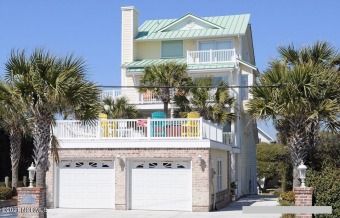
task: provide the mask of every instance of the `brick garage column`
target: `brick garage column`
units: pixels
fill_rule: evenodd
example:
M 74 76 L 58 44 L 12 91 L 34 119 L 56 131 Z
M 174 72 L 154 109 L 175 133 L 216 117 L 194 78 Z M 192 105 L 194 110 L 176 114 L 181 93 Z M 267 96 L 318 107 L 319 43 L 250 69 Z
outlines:
M 121 158 L 115 158 L 115 209 L 118 210 L 127 210 L 127 204 L 126 199 L 127 201 L 126 192 L 126 171 L 128 170 L 126 164 L 126 158 L 125 158 L 119 157 Z
M 293 191 L 295 195 L 295 206 L 312 206 L 312 200 L 313 190 L 315 190 L 311 187 L 295 187 L 293 190 Z M 312 218 L 312 214 L 298 214 L 294 217 L 299 218 Z
M 23 188 L 17 188 L 18 196 L 18 216 L 16 217 L 23 218 L 27 218 L 25 217 L 34 218 L 41 218 L 45 217 L 46 213 L 45 202 L 45 188 L 36 187 L 30 188 L 27 187 Z

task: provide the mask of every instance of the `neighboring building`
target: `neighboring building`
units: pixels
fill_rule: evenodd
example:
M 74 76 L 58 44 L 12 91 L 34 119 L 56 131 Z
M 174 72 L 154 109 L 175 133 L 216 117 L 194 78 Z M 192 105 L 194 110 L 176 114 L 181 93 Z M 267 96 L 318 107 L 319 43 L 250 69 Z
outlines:
M 264 142 L 269 144 L 274 142 L 274 139 L 265 132 L 262 129 L 258 128 L 258 133 L 259 143 Z
M 115 98 L 123 95 L 128 97 L 129 101 L 143 111 L 145 117 L 133 120 L 101 120 L 92 126 L 84 126 L 78 121 L 58 121 L 54 133 L 58 136 L 60 143 L 59 155 L 61 162 L 53 165 L 47 175 L 47 201 L 49 207 L 81 208 L 114 208 L 119 210 L 134 209 L 159 210 L 208 211 L 215 208 L 223 208 L 230 200 L 230 182 L 237 182 L 237 195 L 256 194 L 256 152 L 255 145 L 258 140 L 257 125 L 245 112 L 245 103 L 252 97 L 247 88 L 229 88 L 236 101 L 236 107 L 231 109 L 237 116 L 236 122 L 222 127 L 199 118 L 185 119 L 150 119 L 151 112 L 163 110 L 163 104 L 150 93 L 140 94 L 134 89 L 123 88 L 119 90 L 103 91 L 102 96 Z M 171 61 L 188 64 L 188 74 L 194 78 L 208 76 L 213 76 L 216 81 L 226 81 L 233 86 L 251 86 L 258 72 L 255 63 L 249 14 L 213 17 L 200 17 L 190 14 L 178 19 L 147 20 L 138 28 L 138 11 L 133 7 L 122 7 L 122 59 L 121 86 L 138 85 L 145 66 Z

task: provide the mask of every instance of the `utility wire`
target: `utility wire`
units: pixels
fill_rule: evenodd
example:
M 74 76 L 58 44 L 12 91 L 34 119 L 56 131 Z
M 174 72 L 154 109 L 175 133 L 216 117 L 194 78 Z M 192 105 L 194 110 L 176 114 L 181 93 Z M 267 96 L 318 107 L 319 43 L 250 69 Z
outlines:
M 100 85 L 96 87 L 103 88 L 220 88 L 222 87 L 221 86 L 127 86 L 109 85 Z M 234 85 L 232 86 L 222 86 L 223 87 L 230 88 L 251 88 L 255 87 L 256 88 L 260 87 L 271 88 L 279 88 L 283 86 L 281 85 L 271 85 L 265 86 L 267 85 L 257 86 L 238 86 Z

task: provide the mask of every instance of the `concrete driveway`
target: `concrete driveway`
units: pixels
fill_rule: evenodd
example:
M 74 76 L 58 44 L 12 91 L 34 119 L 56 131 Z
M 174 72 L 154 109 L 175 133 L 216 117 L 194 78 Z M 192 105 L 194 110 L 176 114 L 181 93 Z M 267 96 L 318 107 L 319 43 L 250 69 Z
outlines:
M 111 217 L 120 218 L 127 218 L 131 217 L 136 218 L 147 218 L 151 217 L 160 218 L 183 218 L 206 217 L 214 217 L 233 218 L 237 217 L 246 218 L 280 218 L 281 214 L 258 214 L 254 215 L 242 214 L 242 206 L 277 206 L 277 198 L 269 196 L 259 196 L 255 195 L 244 198 L 241 198 L 239 201 L 230 203 L 227 207 L 219 211 L 213 212 L 189 212 L 167 211 L 152 211 L 130 210 L 124 211 L 105 209 L 49 209 L 47 213 L 49 218 L 62 218 L 66 217 L 79 218 L 94 218 L 98 217 L 107 218 Z

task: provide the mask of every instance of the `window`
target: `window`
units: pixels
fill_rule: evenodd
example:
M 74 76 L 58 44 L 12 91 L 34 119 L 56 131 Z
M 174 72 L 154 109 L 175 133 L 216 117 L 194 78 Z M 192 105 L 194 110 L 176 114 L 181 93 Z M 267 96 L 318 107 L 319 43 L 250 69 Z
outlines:
M 98 164 L 96 163 L 98 162 L 89 162 L 89 166 L 92 167 L 96 168 Z
M 84 162 L 76 162 L 76 167 L 80 167 L 84 166 Z
M 217 161 L 217 189 L 218 193 L 220 191 L 222 191 L 222 161 L 220 160 L 221 161 Z
M 248 88 L 244 87 L 244 88 L 242 87 L 240 92 L 241 94 L 241 100 L 248 100 Z M 241 86 L 248 86 L 248 75 L 246 74 L 242 75 L 241 76 Z
M 172 168 L 172 164 L 167 162 L 165 163 L 163 163 L 163 167 L 166 168 Z
M 161 51 L 162 58 L 176 58 L 183 57 L 183 41 L 181 40 L 177 40 L 175 41 L 162 41 L 162 46 L 161 44 L 162 53 Z
M 219 50 L 232 49 L 232 41 L 228 40 L 224 40 L 226 41 L 203 41 L 199 43 L 199 50 Z
M 158 164 L 156 163 L 149 163 L 149 168 L 156 168 Z
M 218 85 L 219 83 L 223 81 L 224 82 L 229 84 L 229 76 L 217 76 L 215 77 L 214 78 L 214 85 Z

